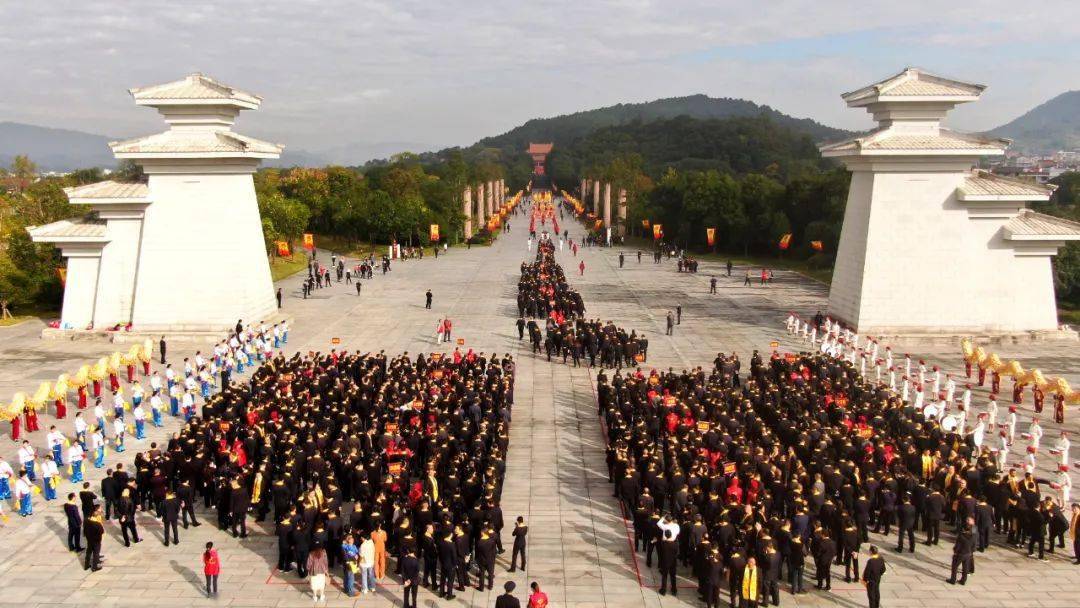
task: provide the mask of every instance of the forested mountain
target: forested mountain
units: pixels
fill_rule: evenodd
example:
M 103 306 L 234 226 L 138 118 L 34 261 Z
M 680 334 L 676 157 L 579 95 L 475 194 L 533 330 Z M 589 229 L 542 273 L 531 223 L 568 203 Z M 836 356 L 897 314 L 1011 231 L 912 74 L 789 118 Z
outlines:
M 810 119 L 795 118 L 770 108 L 747 100 L 727 98 L 712 98 L 702 94 L 691 96 L 661 99 L 649 102 L 621 104 L 549 118 L 533 119 L 501 135 L 482 139 L 475 145 L 482 148 L 497 148 L 506 151 L 520 151 L 525 149 L 529 142 L 553 142 L 558 147 L 570 144 L 594 131 L 607 127 L 666 120 L 682 116 L 698 119 L 711 119 L 767 117 L 777 124 L 808 135 L 815 141 L 840 139 L 847 136 L 849 132 L 825 126 Z
M 755 117 L 739 117 L 723 119 L 697 119 L 685 116 L 648 122 L 636 121 L 623 125 L 600 128 L 583 137 L 555 148 L 548 164 L 549 172 L 557 183 L 570 184 L 582 175 L 595 173 L 597 168 L 619 157 L 635 156 L 640 158 L 640 171 L 655 179 L 671 168 L 679 172 L 715 169 L 728 174 L 765 173 L 782 178 L 787 175 L 820 169 L 832 165 L 822 159 L 811 136 L 763 115 Z
M 1032 153 L 1050 153 L 1061 150 L 1069 150 L 1080 148 L 1080 91 L 1071 91 L 1061 94 L 1036 107 L 1008 123 L 989 131 L 991 135 L 1008 138 L 1014 140 L 1012 148 Z

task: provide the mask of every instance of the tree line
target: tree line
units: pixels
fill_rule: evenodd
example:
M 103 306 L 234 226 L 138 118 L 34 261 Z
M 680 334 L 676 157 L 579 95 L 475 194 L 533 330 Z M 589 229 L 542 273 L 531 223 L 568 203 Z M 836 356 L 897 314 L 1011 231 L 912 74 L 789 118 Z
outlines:
M 410 245 L 429 244 L 429 224 L 439 224 L 441 238 L 453 243 L 462 240 L 464 219 L 461 201 L 465 186 L 500 179 L 505 173 L 502 165 L 489 158 L 455 152 L 444 156 L 423 158 L 408 153 L 395 156 L 392 160 L 361 167 L 330 166 L 321 168 L 261 169 L 253 176 L 267 255 L 273 254 L 277 240 L 297 244 L 306 232 L 337 237 L 350 244 L 365 242 L 382 245 L 397 242 Z M 26 228 L 85 215 L 87 210 L 69 203 L 63 188 L 110 179 L 129 182 L 146 179 L 137 165 L 127 160 L 107 177 L 101 169 L 83 169 L 61 176 L 42 176 L 30 158 L 18 156 L 11 167 L 0 169 L 0 298 L 16 311 L 31 306 L 54 310 L 61 303 L 62 289 L 59 270 L 65 263 L 54 245 L 32 243 Z M 480 242 L 487 237 L 482 234 L 473 238 Z

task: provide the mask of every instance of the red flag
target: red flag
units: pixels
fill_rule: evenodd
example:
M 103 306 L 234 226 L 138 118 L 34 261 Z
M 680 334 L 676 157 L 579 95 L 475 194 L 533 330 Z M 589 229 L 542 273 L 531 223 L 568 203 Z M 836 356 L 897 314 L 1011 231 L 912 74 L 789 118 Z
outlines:
M 786 250 L 789 248 L 792 236 L 792 233 L 787 233 L 781 236 L 779 243 L 779 248 L 782 250 Z

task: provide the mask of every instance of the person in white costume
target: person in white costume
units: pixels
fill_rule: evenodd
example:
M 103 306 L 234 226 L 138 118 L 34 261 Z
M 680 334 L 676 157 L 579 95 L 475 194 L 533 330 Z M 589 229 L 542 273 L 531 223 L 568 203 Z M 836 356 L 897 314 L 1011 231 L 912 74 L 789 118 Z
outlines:
M 1054 455 L 1058 457 L 1058 464 L 1060 465 L 1069 466 L 1069 457 L 1070 443 L 1066 431 L 1061 431 L 1060 437 L 1056 440 L 1054 447 L 1049 451 Z

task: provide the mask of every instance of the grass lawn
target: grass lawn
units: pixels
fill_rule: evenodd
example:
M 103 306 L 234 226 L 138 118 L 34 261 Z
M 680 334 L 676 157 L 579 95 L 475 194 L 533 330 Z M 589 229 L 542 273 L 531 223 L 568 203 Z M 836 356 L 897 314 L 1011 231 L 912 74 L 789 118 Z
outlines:
M 0 327 L 12 326 L 27 320 L 39 318 L 50 319 L 59 317 L 60 313 L 58 309 L 33 305 L 18 307 L 11 307 L 12 318 L 0 320 Z
M 1058 311 L 1059 323 L 1069 324 L 1075 327 L 1080 327 L 1080 308 L 1073 308 L 1066 305 L 1060 305 Z
M 314 237 L 315 241 L 315 246 L 320 249 L 326 250 L 349 257 L 356 258 L 366 257 L 370 253 L 375 253 L 377 257 L 387 251 L 387 246 L 383 245 L 375 245 L 362 241 L 354 241 L 336 236 L 320 235 L 316 234 Z
M 307 262 L 305 254 L 301 251 L 294 251 L 290 257 L 284 257 L 272 256 L 270 263 L 271 275 L 274 282 L 278 281 L 307 268 Z

